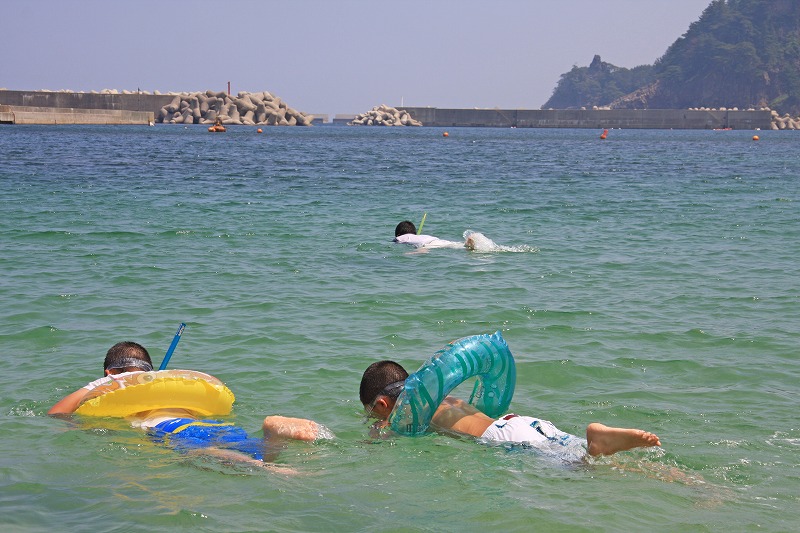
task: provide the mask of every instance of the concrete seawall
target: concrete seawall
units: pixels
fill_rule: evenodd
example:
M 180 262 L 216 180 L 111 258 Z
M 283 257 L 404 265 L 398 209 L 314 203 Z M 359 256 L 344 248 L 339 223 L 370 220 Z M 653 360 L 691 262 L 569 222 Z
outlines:
M 708 129 L 727 128 L 751 130 L 756 129 L 771 129 L 771 111 L 670 110 L 557 110 L 447 109 L 428 107 L 401 107 L 415 119 L 421 121 L 424 126 L 445 127 L 505 127 L 534 128 L 590 128 L 594 129 L 613 128 L 636 129 Z
M 709 129 L 728 128 L 750 130 L 771 128 L 772 116 L 770 111 L 671 110 L 536 110 L 514 109 L 452 109 L 429 107 L 400 107 L 425 126 L 434 127 L 569 128 L 682 129 Z M 0 111 L 0 122 L 24 124 L 93 124 L 141 124 L 150 122 L 163 106 L 168 105 L 175 95 L 78 93 L 0 90 L 0 105 L 11 106 L 12 113 Z M 102 111 L 150 113 L 149 118 L 142 118 L 138 115 L 118 115 L 116 120 Z M 39 111 L 26 111 L 21 108 L 39 108 Z M 54 111 L 57 107 L 65 111 Z M 68 122 L 72 119 L 81 122 Z
M 0 105 L 32 107 L 112 110 L 137 111 L 149 111 L 157 114 L 161 107 L 170 103 L 174 97 L 173 95 L 129 94 L 72 93 L 61 92 L 17 91 L 0 90 Z
M 0 90 L 0 123 L 21 124 L 145 124 L 153 122 L 155 114 L 162 106 L 167 104 L 175 97 L 170 95 L 74 93 L 29 91 L 14 91 Z
M 118 110 L 61 108 L 0 105 L 0 123 L 13 124 L 87 124 L 125 125 L 150 124 L 155 120 L 153 112 Z

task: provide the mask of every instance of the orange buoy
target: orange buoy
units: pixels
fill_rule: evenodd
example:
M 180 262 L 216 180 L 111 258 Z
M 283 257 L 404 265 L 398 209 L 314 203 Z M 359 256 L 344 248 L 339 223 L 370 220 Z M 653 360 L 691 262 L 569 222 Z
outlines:
M 756 136 L 753 136 L 753 141 L 757 141 L 759 140 L 759 136 L 758 135 L 754 135 Z
M 606 129 L 604 129 L 602 134 L 600 135 L 600 139 L 603 140 L 607 138 L 608 130 Z
M 257 133 L 261 133 L 263 132 L 261 128 L 258 128 L 257 131 Z
M 444 132 L 443 133 L 443 137 L 448 137 L 449 135 L 450 134 L 446 131 Z
M 210 132 L 214 132 L 215 130 L 216 129 L 212 126 L 213 127 L 209 127 L 208 130 Z

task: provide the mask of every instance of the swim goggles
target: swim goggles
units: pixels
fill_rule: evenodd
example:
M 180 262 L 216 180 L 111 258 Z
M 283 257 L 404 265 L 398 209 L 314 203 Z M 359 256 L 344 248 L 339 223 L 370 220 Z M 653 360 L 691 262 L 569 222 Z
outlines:
M 397 398 L 402 391 L 405 384 L 405 380 L 400 380 L 386 385 L 375 397 L 366 410 L 364 416 L 364 423 L 368 423 L 371 417 L 377 400 L 379 396 L 388 396 L 392 398 Z
M 125 370 L 129 368 L 135 368 L 142 371 L 153 371 L 153 365 L 145 361 L 140 359 L 130 358 L 126 358 L 121 360 L 112 366 L 108 366 L 106 370 Z

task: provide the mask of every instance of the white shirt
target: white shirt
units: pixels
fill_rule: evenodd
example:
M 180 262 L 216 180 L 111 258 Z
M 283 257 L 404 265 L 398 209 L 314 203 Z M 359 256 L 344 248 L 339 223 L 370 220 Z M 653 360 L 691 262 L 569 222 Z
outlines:
M 410 233 L 395 237 L 394 242 L 411 245 L 417 248 L 460 248 L 464 246 L 464 243 L 460 242 L 447 241 L 430 235 L 417 235 Z

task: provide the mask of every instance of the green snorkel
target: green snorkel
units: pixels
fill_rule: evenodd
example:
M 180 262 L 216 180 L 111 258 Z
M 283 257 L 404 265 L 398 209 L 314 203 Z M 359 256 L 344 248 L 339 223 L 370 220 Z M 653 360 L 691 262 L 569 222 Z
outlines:
M 421 222 L 417 231 L 417 235 L 420 235 L 426 219 L 427 213 L 424 213 L 422 218 Z

